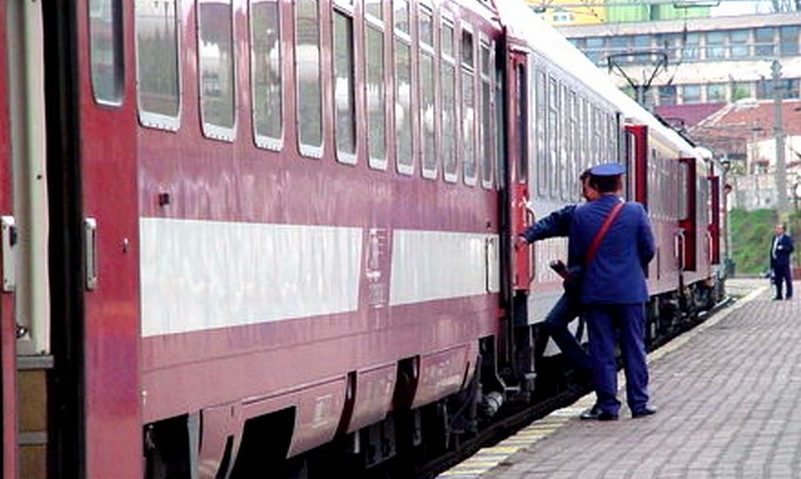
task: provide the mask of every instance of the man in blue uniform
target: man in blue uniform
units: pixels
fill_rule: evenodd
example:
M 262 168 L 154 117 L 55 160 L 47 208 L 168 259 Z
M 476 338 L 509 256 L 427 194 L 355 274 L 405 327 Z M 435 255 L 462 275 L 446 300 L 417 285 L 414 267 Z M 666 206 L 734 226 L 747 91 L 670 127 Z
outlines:
M 773 272 L 773 277 L 776 293 L 773 299 L 778 300 L 786 299 L 788 300 L 792 299 L 793 291 L 790 256 L 794 250 L 793 242 L 790 236 L 786 234 L 784 224 L 777 224 L 774 229 L 775 235 L 771 245 L 770 266 Z M 782 289 L 783 282 L 786 286 L 786 294 L 783 298 Z
M 542 330 L 547 336 L 540 340 L 540 349 L 544 349 L 548 335 L 552 338 L 572 366 L 586 376 L 592 375 L 589 357 L 573 334 L 569 331 L 568 326 L 580 313 L 580 304 L 575 294 L 570 294 L 566 291 L 557 301 L 541 324 Z M 565 237 L 569 235 L 574 213 L 577 205 L 569 205 L 548 215 L 529 227 L 516 238 L 516 247 L 522 247 L 539 240 L 556 237 Z M 582 193 L 587 202 L 598 198 L 598 193 L 588 185 L 589 170 L 585 170 L 579 178 L 582 185 Z
M 644 344 L 645 315 L 643 306 L 649 297 L 644 273 L 655 252 L 654 238 L 647 215 L 642 205 L 632 202 L 623 204 L 621 199 L 623 166 L 616 164 L 604 164 L 592 168 L 588 183 L 600 193 L 599 199 L 576 208 L 571 226 L 568 262 L 569 268 L 583 268 L 580 299 L 590 333 L 590 355 L 594 367 L 597 401 L 595 406 L 581 415 L 582 419 L 614 420 L 618 418 L 620 406 L 616 396 L 617 386 L 615 347 L 619 337 L 623 357 L 627 386 L 627 402 L 634 418 L 656 413 L 648 403 L 648 375 Z M 610 215 L 614 209 L 617 216 Z

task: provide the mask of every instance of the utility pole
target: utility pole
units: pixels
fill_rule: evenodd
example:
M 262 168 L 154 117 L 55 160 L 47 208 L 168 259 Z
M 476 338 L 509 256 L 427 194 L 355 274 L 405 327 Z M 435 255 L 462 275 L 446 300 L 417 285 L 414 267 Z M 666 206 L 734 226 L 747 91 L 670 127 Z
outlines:
M 777 208 L 779 214 L 782 218 L 788 214 L 788 205 L 786 181 L 785 148 L 783 127 L 782 104 L 783 91 L 780 87 L 781 65 L 778 60 L 774 60 L 771 67 L 773 84 L 774 106 L 774 130 L 776 154 L 776 173 L 775 180 L 777 192 Z

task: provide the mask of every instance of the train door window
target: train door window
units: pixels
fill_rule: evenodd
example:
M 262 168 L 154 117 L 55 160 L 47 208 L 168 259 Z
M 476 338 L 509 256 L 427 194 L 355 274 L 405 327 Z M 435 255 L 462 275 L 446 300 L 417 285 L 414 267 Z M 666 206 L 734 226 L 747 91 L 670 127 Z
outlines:
M 560 151 L 559 166 L 558 170 L 560 195 L 561 199 L 569 199 L 572 189 L 568 186 L 575 180 L 571 177 L 570 170 L 571 162 L 569 156 L 570 147 L 569 142 L 570 129 L 569 116 L 568 89 L 566 85 L 561 85 L 560 103 L 561 107 L 560 111 L 561 115 L 560 126 Z
M 496 162 L 496 183 L 499 189 L 505 187 L 506 173 L 505 165 L 506 151 L 506 139 L 505 116 L 504 79 L 503 66 L 495 57 L 493 52 L 493 65 L 495 69 L 495 97 L 494 108 L 495 122 L 497 134 L 495 136 Z
M 176 0 L 168 0 L 158 3 L 145 0 L 136 0 L 135 7 L 137 62 L 137 80 L 139 115 L 140 123 L 145 126 L 176 131 L 179 127 L 180 93 L 179 85 L 180 81 L 179 69 Z
M 637 140 L 635 135 L 630 131 L 626 131 L 626 178 L 626 199 L 633 202 L 636 198 L 635 188 L 636 184 L 636 173 L 635 168 L 636 162 Z
M 688 193 L 689 169 L 692 164 L 683 162 L 679 164 L 677 179 L 679 185 L 678 192 L 679 190 L 678 214 L 679 219 L 689 219 L 688 202 Z
M 559 111 L 559 87 L 556 79 L 549 76 L 548 87 L 548 109 L 548 129 L 547 133 L 548 137 L 548 149 L 547 154 L 548 160 L 548 184 L 549 182 L 548 195 L 551 198 L 557 198 L 558 176 L 558 151 L 559 147 L 558 143 L 559 133 L 558 129 Z
M 257 146 L 274 150 L 280 150 L 282 146 L 283 132 L 283 98 L 282 43 L 278 0 L 252 0 L 250 13 L 252 114 L 255 141 Z
M 454 26 L 449 20 L 443 18 L 441 34 L 441 65 L 442 105 L 442 132 L 444 171 L 444 180 L 450 182 L 456 182 L 458 175 L 456 141 L 456 133 L 458 126 L 456 116 L 456 64 L 454 48 Z
M 368 0 L 366 15 L 366 76 L 365 91 L 368 129 L 367 139 L 369 162 L 370 168 L 385 169 L 387 165 L 386 146 L 386 109 L 385 90 L 384 31 L 383 10 L 381 0 Z
M 122 6 L 120 0 L 90 0 L 89 4 L 90 56 L 90 64 L 92 85 L 95 100 L 99 103 L 109 105 L 121 105 L 123 93 L 124 73 L 122 41 L 123 30 L 122 25 Z
M 538 71 L 535 76 L 536 80 L 536 125 L 537 163 L 537 187 L 540 198 L 548 196 L 548 170 L 547 133 L 548 105 L 547 99 L 548 89 L 547 74 L 543 71 Z
M 482 38 L 480 44 L 480 64 L 481 86 L 481 107 L 482 115 L 480 131 L 481 131 L 481 146 L 479 158 L 481 159 L 482 170 L 481 175 L 483 188 L 491 189 L 493 185 L 493 166 L 495 162 L 494 155 L 493 139 L 494 133 L 494 124 L 492 86 L 492 70 L 490 66 L 491 60 L 490 44 L 487 40 Z
M 353 11 L 346 6 L 337 6 L 334 11 L 333 31 L 334 81 L 335 135 L 336 140 L 337 160 L 342 163 L 351 164 L 356 164 L 355 89 L 355 73 L 353 23 Z
M 320 20 L 319 7 L 319 0 L 296 0 L 295 5 L 295 19 L 297 98 L 297 111 L 299 150 L 302 155 L 314 158 L 321 158 L 323 153 L 322 97 L 321 80 Z
M 198 26 L 201 114 L 204 135 L 210 138 L 233 141 L 235 121 L 235 52 L 233 48 L 233 17 L 231 0 L 201 0 L 199 3 Z
M 607 115 L 607 127 L 609 142 L 609 148 L 608 153 L 610 162 L 618 162 L 619 160 L 617 152 L 618 148 L 618 140 L 615 117 L 612 115 Z
M 394 7 L 395 57 L 395 119 L 396 161 L 398 171 L 405 174 L 413 173 L 412 120 L 411 49 L 409 10 L 408 0 L 399 0 L 392 3 Z
M 461 141 L 463 156 L 464 180 L 466 184 L 474 186 L 477 182 L 477 174 L 475 141 L 476 119 L 476 108 L 474 79 L 475 73 L 475 53 L 473 33 L 468 25 L 463 25 L 460 45 L 462 73 L 462 130 Z
M 435 88 L 433 12 L 430 7 L 421 4 L 419 14 L 419 31 L 420 61 L 419 68 L 421 97 L 420 102 L 420 124 L 422 167 L 422 174 L 424 178 L 435 179 L 437 175 L 436 132 L 436 123 L 437 115 L 434 96 Z

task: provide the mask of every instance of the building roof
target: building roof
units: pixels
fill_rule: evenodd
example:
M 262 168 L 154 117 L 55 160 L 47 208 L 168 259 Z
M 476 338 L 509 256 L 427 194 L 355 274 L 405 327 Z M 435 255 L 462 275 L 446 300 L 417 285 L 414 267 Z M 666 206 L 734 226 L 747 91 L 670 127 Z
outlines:
M 797 12 L 789 13 L 762 14 L 725 17 L 696 18 L 690 19 L 625 23 L 611 23 L 595 25 L 580 25 L 559 27 L 559 31 L 568 38 L 603 37 L 625 35 L 639 35 L 665 33 L 680 33 L 684 31 L 695 32 L 740 29 L 770 26 L 801 25 L 801 17 Z
M 690 128 L 727 105 L 724 103 L 702 103 L 700 104 L 664 105 L 655 107 L 655 113 L 662 117 L 666 121 L 675 127 L 682 128 Z
M 767 139 L 774 136 L 774 105 L 772 100 L 757 101 L 752 99 L 747 99 L 725 106 L 701 121 L 689 130 L 689 136 L 698 143 L 712 149 L 715 153 L 733 155 L 745 155 L 747 141 Z M 801 135 L 801 100 L 783 100 L 782 105 L 783 126 L 785 135 L 792 136 Z

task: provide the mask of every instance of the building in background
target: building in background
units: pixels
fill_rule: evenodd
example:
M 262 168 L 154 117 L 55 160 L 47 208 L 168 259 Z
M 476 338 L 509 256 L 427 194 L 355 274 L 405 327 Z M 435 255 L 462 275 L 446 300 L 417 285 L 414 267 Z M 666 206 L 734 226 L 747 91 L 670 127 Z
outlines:
M 670 111 L 668 115 L 680 121 L 685 120 L 684 109 L 693 116 L 698 107 L 687 108 L 683 106 L 704 104 L 721 105 L 746 98 L 767 99 L 773 97 L 773 81 L 771 77 L 771 64 L 775 59 L 781 63 L 782 75 L 779 84 L 784 98 L 800 98 L 799 81 L 801 77 L 801 15 L 794 13 L 779 13 L 742 16 L 562 27 L 560 31 L 601 68 L 607 71 L 617 85 L 635 96 L 627 77 L 639 85 L 646 84 L 662 58 L 667 63 L 660 66 L 644 96 L 644 105 L 654 108 L 657 113 L 664 109 Z
M 696 7 L 686 8 L 691 5 L 689 0 L 678 0 L 674 3 L 655 2 L 651 4 L 644 2 L 628 0 L 527 0 L 534 10 L 541 13 L 546 22 L 557 27 L 571 25 L 583 25 L 626 22 L 642 22 L 660 20 L 683 19 L 705 17 L 710 16 L 710 7 Z

